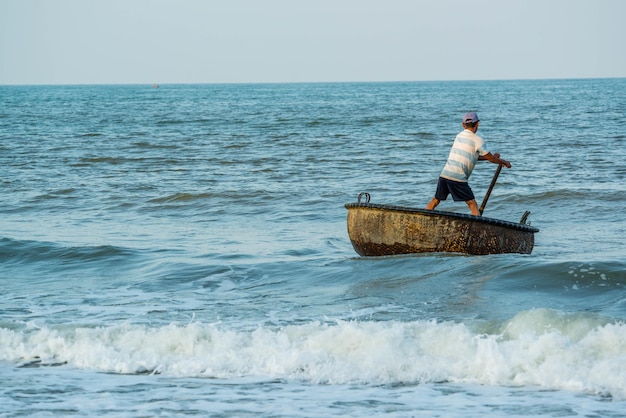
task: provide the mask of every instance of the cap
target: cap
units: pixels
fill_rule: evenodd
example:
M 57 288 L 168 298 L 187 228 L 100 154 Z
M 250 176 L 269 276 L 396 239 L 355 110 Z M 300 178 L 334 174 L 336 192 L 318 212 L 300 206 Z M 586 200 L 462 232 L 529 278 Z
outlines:
M 472 123 L 480 121 L 477 114 L 474 112 L 467 112 L 463 117 L 463 123 Z

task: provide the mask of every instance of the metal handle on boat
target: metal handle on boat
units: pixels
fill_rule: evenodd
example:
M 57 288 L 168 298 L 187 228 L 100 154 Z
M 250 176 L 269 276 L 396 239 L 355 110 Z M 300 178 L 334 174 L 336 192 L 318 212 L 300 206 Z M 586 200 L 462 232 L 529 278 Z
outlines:
M 370 201 L 370 194 L 366 192 L 363 192 L 358 195 L 358 202 L 360 205 L 362 197 L 365 197 L 365 202 L 363 203 L 369 203 Z

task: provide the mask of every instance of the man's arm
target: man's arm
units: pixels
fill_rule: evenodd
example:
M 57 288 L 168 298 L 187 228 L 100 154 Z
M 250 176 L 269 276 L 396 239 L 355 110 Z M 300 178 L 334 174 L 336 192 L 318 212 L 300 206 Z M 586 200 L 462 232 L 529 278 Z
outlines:
M 507 167 L 507 168 L 511 168 L 511 165 L 509 161 L 500 158 L 500 153 L 492 154 L 490 152 L 483 156 L 479 156 L 478 160 L 487 160 L 493 163 L 497 164 L 501 164 Z

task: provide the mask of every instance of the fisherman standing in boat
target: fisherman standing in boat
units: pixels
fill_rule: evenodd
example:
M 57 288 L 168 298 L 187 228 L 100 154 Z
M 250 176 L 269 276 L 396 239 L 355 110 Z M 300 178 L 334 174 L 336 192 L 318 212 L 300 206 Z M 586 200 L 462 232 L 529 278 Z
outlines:
M 445 200 L 450 193 L 455 201 L 465 201 L 471 211 L 472 215 L 481 216 L 479 209 L 473 193 L 468 183 L 469 178 L 478 160 L 487 160 L 493 163 L 511 167 L 510 162 L 500 158 L 500 153 L 492 154 L 484 148 L 484 140 L 476 134 L 480 123 L 478 116 L 474 111 L 464 114 L 462 125 L 465 129 L 457 135 L 449 155 L 447 162 L 440 175 L 437 186 L 435 196 L 426 207 L 428 211 L 436 208 L 442 200 Z

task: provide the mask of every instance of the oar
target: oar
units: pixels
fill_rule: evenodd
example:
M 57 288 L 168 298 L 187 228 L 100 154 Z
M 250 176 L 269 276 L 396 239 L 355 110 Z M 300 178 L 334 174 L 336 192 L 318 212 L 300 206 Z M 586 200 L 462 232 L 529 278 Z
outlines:
M 479 209 L 479 211 L 481 215 L 481 217 L 483 213 L 488 200 L 493 188 L 494 187 L 501 170 L 503 166 L 503 164 L 499 164 L 490 185 L 488 189 L 481 205 Z

